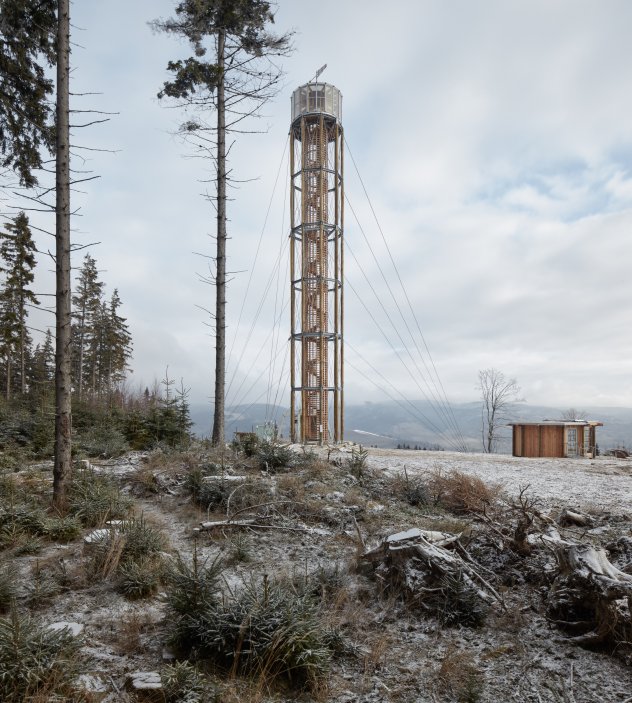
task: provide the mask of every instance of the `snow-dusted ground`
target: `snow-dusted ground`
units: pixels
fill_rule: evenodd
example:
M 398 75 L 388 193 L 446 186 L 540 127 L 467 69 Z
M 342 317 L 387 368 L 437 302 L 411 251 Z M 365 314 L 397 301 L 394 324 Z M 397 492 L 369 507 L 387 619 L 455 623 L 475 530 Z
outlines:
M 369 449 L 369 465 L 376 469 L 384 469 L 391 473 L 403 473 L 405 467 L 410 476 L 436 470 L 449 471 L 455 470 L 476 475 L 486 482 L 500 484 L 507 493 L 514 494 L 523 486 L 528 484 L 532 493 L 549 503 L 566 507 L 576 507 L 591 508 L 632 514 L 632 460 L 599 457 L 593 460 L 583 459 L 543 459 L 521 458 L 503 455 L 382 449 Z
M 330 691 L 317 700 L 333 703 L 444 703 L 468 700 L 484 703 L 631 703 L 630 660 L 581 648 L 545 617 L 545 581 L 530 582 L 535 568 L 525 560 L 497 563 L 525 578 L 502 587 L 507 609 L 493 608 L 483 628 L 440 627 L 436 619 L 379 597 L 375 581 L 357 566 L 357 532 L 371 545 L 386 535 L 413 529 L 432 529 L 438 516 L 411 506 L 399 499 L 378 473 L 418 475 L 439 470 L 475 474 L 488 483 L 500 484 L 510 496 L 527 484 L 554 514 L 558 507 L 602 510 L 607 530 L 599 526 L 587 538 L 597 545 L 629 533 L 632 522 L 632 461 L 603 458 L 592 460 L 524 459 L 510 456 L 421 451 L 369 449 L 369 465 L 375 470 L 360 482 L 344 468 L 353 448 L 350 444 L 318 452 L 342 463 L 327 470 L 262 476 L 256 469 L 249 470 L 250 481 L 287 492 L 290 499 L 310 502 L 309 526 L 290 521 L 288 529 L 251 529 L 243 532 L 249 561 L 230 562 L 238 536 L 232 532 L 194 533 L 200 521 L 210 518 L 207 512 L 192 507 L 182 485 L 187 469 L 183 463 L 172 465 L 169 460 L 145 465 L 141 454 L 131 454 L 116 461 L 91 461 L 94 470 L 116 476 L 125 492 L 145 486 L 134 473 L 140 469 L 159 477 L 160 492 L 135 497 L 136 510 L 168 534 L 171 547 L 188 559 L 195 548 L 202 560 L 224 555 L 227 562 L 224 576 L 227 587 L 235 590 L 271 571 L 295 575 L 334 566 L 341 568 L 342 585 L 336 614 L 356 654 L 335 659 L 329 677 Z M 80 540 L 68 545 L 50 544 L 38 555 L 17 558 L 26 583 L 35 568 L 52 571 L 58 563 L 77 576 L 76 589 L 65 590 L 41 604 L 39 614 L 46 623 L 73 622 L 83 627 L 84 650 L 90 667 L 87 680 L 105 695 L 101 703 L 131 703 L 137 699 L 124 690 L 132 671 L 158 672 L 167 662 L 163 648 L 169 626 L 164 620 L 164 594 L 146 601 L 128 601 L 116 591 L 114 581 L 90 579 L 90 552 Z M 240 682 L 224 681 L 225 701 L 295 703 L 297 698 L 279 694 L 241 698 Z M 458 686 L 467 673 L 460 662 L 476 670 L 480 686 L 467 698 Z M 209 519 L 224 519 L 224 508 Z M 272 524 L 284 524 L 281 515 L 274 516 Z M 50 473 L 49 465 L 41 465 L 42 474 Z M 452 668 L 444 663 L 454 656 Z

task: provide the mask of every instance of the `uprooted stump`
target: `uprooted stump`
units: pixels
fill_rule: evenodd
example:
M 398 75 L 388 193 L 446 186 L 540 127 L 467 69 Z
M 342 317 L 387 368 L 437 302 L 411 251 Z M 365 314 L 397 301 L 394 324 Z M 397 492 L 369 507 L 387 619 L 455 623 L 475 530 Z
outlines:
M 585 544 L 570 543 L 561 540 L 551 541 L 545 539 L 552 547 L 557 559 L 559 572 L 552 585 L 548 600 L 547 613 L 550 620 L 574 635 L 573 640 L 580 644 L 592 645 L 599 644 L 618 646 L 625 644 L 632 645 L 632 575 L 626 574 L 610 563 L 604 550 Z
M 364 554 L 363 558 L 374 566 L 375 577 L 383 584 L 383 592 L 400 596 L 411 606 L 437 616 L 443 624 L 477 626 L 483 623 L 490 606 L 495 600 L 502 602 L 501 598 L 495 590 L 477 571 L 458 542 L 459 536 L 439 532 L 425 531 L 414 528 L 407 531 L 389 536 L 379 547 Z M 464 556 L 457 554 L 458 547 Z

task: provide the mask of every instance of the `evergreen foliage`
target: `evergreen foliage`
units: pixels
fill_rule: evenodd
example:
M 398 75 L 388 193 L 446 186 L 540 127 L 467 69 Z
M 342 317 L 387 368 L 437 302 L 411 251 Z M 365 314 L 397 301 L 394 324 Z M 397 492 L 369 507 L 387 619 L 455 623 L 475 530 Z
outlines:
M 80 670 L 80 653 L 81 641 L 76 638 L 66 629 L 55 631 L 39 623 L 27 615 L 23 615 L 14 610 L 8 619 L 0 618 L 0 699 L 5 703 L 20 703 L 24 701 L 49 700 L 73 700 L 74 684 Z
M 3 275 L 3 284 L 0 293 L 0 355 L 3 360 L 5 398 L 10 401 L 14 388 L 19 388 L 22 395 L 27 392 L 27 364 L 29 360 L 31 342 L 27 327 L 28 306 L 40 304 L 30 286 L 34 280 L 35 254 L 36 249 L 29 226 L 29 221 L 24 212 L 20 212 L 6 227 L 6 232 L 0 232 L 0 271 Z
M 75 292 L 73 296 L 73 385 L 78 399 L 110 399 L 115 390 L 124 381 L 132 350 L 132 338 L 125 319 L 120 314 L 121 301 L 117 288 L 113 292 L 109 301 L 104 300 L 104 283 L 100 281 L 95 259 L 87 253 L 79 273 Z
M 2 166 L 14 169 L 21 185 L 31 188 L 38 183 L 33 171 L 42 167 L 42 147 L 51 151 L 55 140 L 51 124 L 53 113 L 50 97 L 53 92 L 53 81 L 47 76 L 43 63 L 53 66 L 56 62 L 55 33 L 57 4 L 55 0 L 3 0 L 0 4 L 0 149 Z
M 291 583 L 284 581 L 270 581 L 265 575 L 262 582 L 245 584 L 238 592 L 218 593 L 220 571 L 217 562 L 207 568 L 200 566 L 195 558 L 191 568 L 180 561 L 167 590 L 167 600 L 173 623 L 172 643 L 185 652 L 194 652 L 198 657 L 209 660 L 225 670 L 256 676 L 268 681 L 283 679 L 296 688 L 315 688 L 328 671 L 339 635 L 323 624 L 321 604 L 311 593 L 295 589 Z
M 86 253 L 78 276 L 76 289 L 72 299 L 74 309 L 73 316 L 74 323 L 72 328 L 73 344 L 73 383 L 79 399 L 82 399 L 84 382 L 91 377 L 90 368 L 96 368 L 96 348 L 98 344 L 99 330 L 99 317 L 104 285 L 98 278 L 98 272 L 95 259 Z
M 131 356 L 132 340 L 126 321 L 120 314 L 121 300 L 116 288 L 108 302 L 104 298 L 104 284 L 100 281 L 95 260 L 87 253 L 79 273 L 76 290 L 73 299 L 74 310 L 73 317 L 73 383 L 76 394 L 80 400 L 84 398 L 108 397 L 124 379 Z
M 164 402 L 159 396 L 153 404 L 143 404 L 125 394 L 123 386 L 132 352 L 132 337 L 125 318 L 121 314 L 121 299 L 116 289 L 107 301 L 94 258 L 87 254 L 79 272 L 74 296 L 75 310 L 71 344 L 73 367 L 73 429 L 79 450 L 91 456 L 117 456 L 129 448 L 128 437 L 132 437 L 137 448 L 147 448 L 162 440 L 173 446 L 187 442 L 191 425 L 185 387 Z M 25 214 L 21 213 L 0 234 L 0 322 L 0 401 L 0 450 L 21 452 L 23 458 L 52 456 L 54 444 L 55 353 L 53 335 L 49 329 L 34 348 L 27 326 L 28 308 L 38 302 L 30 286 L 34 278 L 35 248 Z M 159 412 L 154 412 L 152 405 L 159 406 Z

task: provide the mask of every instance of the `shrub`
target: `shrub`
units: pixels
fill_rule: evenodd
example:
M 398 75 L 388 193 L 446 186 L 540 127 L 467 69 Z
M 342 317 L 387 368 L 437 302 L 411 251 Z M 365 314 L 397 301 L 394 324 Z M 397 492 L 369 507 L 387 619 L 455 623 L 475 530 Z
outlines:
M 12 549 L 15 555 L 35 553 L 42 547 L 42 539 L 48 539 L 56 541 L 67 541 L 77 538 L 81 532 L 81 525 L 77 518 L 71 516 L 65 517 L 48 517 L 44 510 L 37 505 L 15 504 L 0 513 L 0 549 Z
M 130 478 L 134 495 L 143 497 L 160 494 L 162 488 L 161 483 L 156 474 L 150 467 L 143 465 L 134 472 Z
M 17 596 L 18 590 L 18 575 L 15 566 L 9 562 L 0 562 L 0 613 L 6 612 L 10 607 Z
M 54 415 L 50 412 L 34 412 L 17 404 L 4 404 L 0 408 L 0 465 L 13 469 L 19 468 L 21 463 L 34 457 L 40 457 L 51 456 L 54 438 Z
M 237 437 L 232 444 L 237 451 L 242 451 L 246 457 L 252 457 L 256 455 L 259 444 L 259 439 L 255 433 L 242 433 L 238 440 Z
M 190 564 L 180 556 L 165 574 L 167 585 L 167 602 L 169 618 L 173 626 L 170 643 L 187 652 L 198 645 L 197 618 L 215 606 L 220 593 L 219 582 L 223 566 L 217 559 L 210 564 L 200 563 L 196 549 Z
M 154 557 L 164 550 L 167 546 L 167 540 L 165 535 L 161 530 L 147 522 L 147 520 L 142 516 L 138 518 L 133 518 L 124 522 L 119 528 L 120 533 L 125 537 L 125 542 L 122 554 L 122 561 L 126 562 L 131 561 L 139 562 L 147 558 Z
M 331 602 L 342 592 L 349 587 L 349 571 L 338 562 L 334 562 L 318 568 L 310 577 L 307 581 L 305 587 L 325 602 Z
M 292 455 L 291 462 L 292 468 L 299 469 L 309 470 L 324 461 L 312 450 L 303 448 L 303 452 L 293 452 Z
M 324 626 L 318 600 L 306 592 L 297 592 L 288 581 L 270 582 L 265 576 L 261 583 L 247 585 L 238 593 L 223 594 L 222 601 L 218 600 L 216 592 L 205 598 L 198 598 L 196 603 L 186 603 L 187 609 L 183 610 L 184 601 L 180 600 L 178 619 L 178 646 L 186 645 L 189 650 L 195 649 L 199 656 L 209 659 L 217 665 L 233 672 L 256 676 L 268 682 L 281 677 L 294 686 L 314 688 L 328 672 L 336 636 Z M 169 599 L 173 611 L 173 595 Z
M 78 433 L 75 446 L 85 454 L 90 457 L 98 457 L 107 458 L 118 457 L 130 449 L 125 436 L 118 428 L 110 424 L 103 423 Z
M 26 534 L 39 536 L 47 534 L 47 525 L 48 519 L 44 510 L 38 507 L 19 504 L 8 508 L 4 511 L 0 513 L 0 531 L 7 527 L 7 534 L 9 530 L 19 530 Z
M 46 525 L 46 534 L 51 540 L 64 542 L 73 540 L 79 537 L 82 531 L 82 526 L 78 517 L 70 515 L 62 517 L 49 518 Z
M 131 599 L 136 599 L 145 598 L 156 593 L 161 583 L 162 567 L 162 562 L 159 560 L 126 561 L 119 567 L 119 580 L 118 589 L 122 594 Z
M 118 572 L 121 566 L 128 566 L 133 563 L 140 564 L 156 558 L 167 546 L 166 536 L 158 529 L 150 524 L 142 516 L 138 518 L 133 518 L 123 522 L 115 528 L 111 529 L 105 537 L 95 545 L 95 549 L 93 561 L 93 572 L 100 577 L 106 578 Z
M 121 494 L 120 490 L 115 481 L 109 477 L 98 474 L 90 469 L 81 469 L 74 474 L 70 492 L 69 499 L 71 513 L 77 516 L 85 527 L 101 527 L 107 520 L 116 519 L 123 519 L 127 517 L 132 507 L 131 499 Z
M 250 562 L 252 557 L 251 552 L 252 546 L 250 541 L 246 535 L 242 533 L 238 533 L 231 541 L 231 550 L 230 559 L 232 563 L 245 563 Z
M 433 501 L 430 488 L 427 483 L 418 477 L 410 477 L 406 471 L 404 474 L 396 475 L 389 483 L 394 496 L 414 507 L 420 507 L 432 505 Z
M 358 450 L 354 446 L 352 449 L 352 453 L 351 457 L 347 459 L 347 467 L 350 473 L 357 478 L 360 479 L 364 476 L 365 471 L 367 467 L 368 457 L 368 450 L 359 445 Z
M 163 687 L 163 691 L 166 703 L 200 703 L 203 699 L 204 694 L 208 691 L 208 686 L 204 677 L 195 666 L 188 662 L 180 662 L 164 667 L 160 673 Z
M 486 603 L 480 597 L 474 586 L 466 581 L 461 571 L 453 575 L 445 574 L 441 580 L 438 590 L 432 594 L 429 600 L 441 623 L 446 626 L 453 626 L 460 625 L 470 627 L 479 627 L 484 624 L 489 609 Z
M 0 699 L 5 703 L 20 703 L 33 700 L 77 700 L 73 696 L 73 685 L 80 669 L 79 651 L 80 641 L 75 638 L 66 630 L 54 631 L 40 625 L 29 616 L 20 614 L 14 610 L 8 619 L 0 619 Z
M 274 472 L 282 468 L 289 467 L 295 457 L 294 452 L 289 447 L 276 442 L 261 442 L 258 447 L 256 453 L 256 457 L 260 468 L 270 472 Z
M 214 480 L 210 481 L 202 481 L 198 490 L 193 495 L 194 502 L 204 509 L 208 511 L 218 508 L 225 507 L 228 497 L 235 488 L 237 484 L 226 481 L 220 480 Z
M 60 592 L 60 585 L 56 579 L 45 569 L 40 567 L 40 563 L 36 562 L 32 570 L 31 578 L 25 587 L 26 595 L 26 602 L 30 608 L 39 608 L 46 604 L 56 595 Z
M 118 590 L 130 598 L 142 598 L 152 595 L 157 591 L 162 579 L 162 559 L 161 552 L 167 547 L 167 540 L 163 532 L 150 524 L 142 516 L 125 521 L 117 527 L 110 530 L 104 538 L 94 545 L 94 552 L 90 567 L 92 577 L 106 579 L 116 577 Z

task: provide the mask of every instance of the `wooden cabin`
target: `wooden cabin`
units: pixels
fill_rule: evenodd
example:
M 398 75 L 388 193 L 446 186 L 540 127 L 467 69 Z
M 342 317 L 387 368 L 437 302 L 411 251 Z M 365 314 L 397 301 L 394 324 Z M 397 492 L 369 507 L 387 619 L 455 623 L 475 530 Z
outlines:
M 518 422 L 510 423 L 513 429 L 512 440 L 513 456 L 521 457 L 594 458 L 596 449 L 596 426 L 603 426 L 602 422 L 580 420 L 564 421 L 551 421 L 547 420 L 540 422 Z

